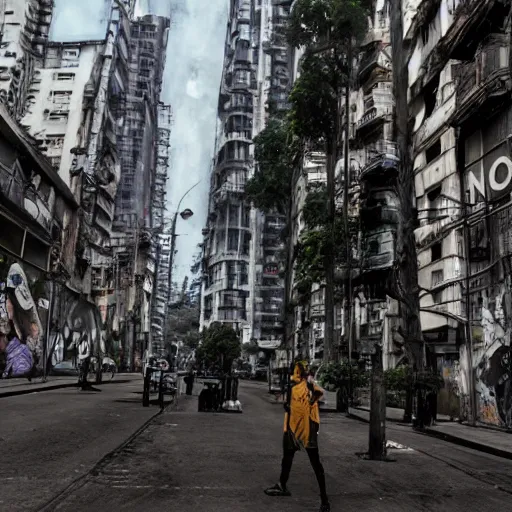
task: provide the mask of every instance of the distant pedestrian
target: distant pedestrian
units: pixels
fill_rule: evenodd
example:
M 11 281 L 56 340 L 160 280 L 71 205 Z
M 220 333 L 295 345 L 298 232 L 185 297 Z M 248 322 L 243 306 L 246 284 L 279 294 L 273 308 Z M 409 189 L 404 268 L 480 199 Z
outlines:
M 330 506 L 326 490 L 324 469 L 320 461 L 318 443 L 319 422 L 320 424 L 318 401 L 323 395 L 323 391 L 316 385 L 312 377 L 308 376 L 307 363 L 303 361 L 295 364 L 292 380 L 291 396 L 285 406 L 285 418 L 283 442 L 283 454 L 280 481 L 276 485 L 265 490 L 266 494 L 270 496 L 291 496 L 287 484 L 296 450 L 305 449 L 316 476 L 320 490 L 321 503 L 320 512 L 330 512 Z
M 185 378 L 186 386 L 186 395 L 192 395 L 194 384 L 194 371 L 191 369 L 188 374 Z

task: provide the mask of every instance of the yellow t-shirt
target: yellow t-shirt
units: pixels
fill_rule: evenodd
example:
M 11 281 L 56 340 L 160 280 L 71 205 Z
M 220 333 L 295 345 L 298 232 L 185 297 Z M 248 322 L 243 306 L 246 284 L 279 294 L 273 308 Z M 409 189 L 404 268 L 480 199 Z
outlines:
M 302 378 L 297 379 L 294 375 L 296 383 L 291 390 L 290 413 L 290 428 L 296 438 L 304 447 L 308 447 L 310 436 L 310 421 L 320 424 L 320 419 L 318 401 L 323 395 L 323 391 L 313 382 L 314 396 L 315 400 L 312 404 L 313 393 L 308 386 L 307 380 Z M 285 413 L 284 424 L 284 432 L 287 432 L 288 413 Z

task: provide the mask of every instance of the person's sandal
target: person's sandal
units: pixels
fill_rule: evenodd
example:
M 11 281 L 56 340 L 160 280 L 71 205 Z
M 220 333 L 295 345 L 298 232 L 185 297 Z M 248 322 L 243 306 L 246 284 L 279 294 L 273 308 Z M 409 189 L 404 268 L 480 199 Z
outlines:
M 271 496 L 291 496 L 291 494 L 288 490 L 288 489 L 282 487 L 282 485 L 278 483 L 272 487 L 269 488 L 264 491 L 266 495 Z

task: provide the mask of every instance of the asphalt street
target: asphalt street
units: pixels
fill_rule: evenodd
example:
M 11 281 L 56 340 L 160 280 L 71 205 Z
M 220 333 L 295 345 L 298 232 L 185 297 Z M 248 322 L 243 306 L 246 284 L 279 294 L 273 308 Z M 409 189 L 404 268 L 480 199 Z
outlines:
M 247 512 L 257 510 L 272 512 L 302 512 L 319 510 L 316 482 L 305 454 L 297 454 L 289 487 L 292 492 L 291 498 L 271 498 L 264 495 L 263 489 L 277 481 L 279 473 L 283 416 L 282 405 L 270 404 L 263 385 L 252 383 L 242 383 L 240 397 L 244 406 L 243 414 L 197 413 L 197 398 L 181 397 L 177 406 L 156 417 L 145 430 L 122 449 L 106 459 L 88 476 L 81 479 L 46 507 L 37 510 L 68 512 L 108 512 L 112 511 L 155 512 Z M 368 425 L 336 414 L 324 414 L 320 434 L 321 449 L 333 511 L 449 511 L 512 510 L 512 461 L 501 459 L 412 432 L 407 428 L 392 425 L 388 429 L 388 437 L 396 447 L 390 451 L 396 462 L 371 462 L 360 459 L 356 454 L 367 447 Z M 67 425 L 98 422 L 98 411 L 109 412 L 108 398 L 101 409 L 94 405 L 80 414 L 77 406 L 72 415 L 63 407 L 56 434 L 51 434 L 53 422 L 47 421 L 44 429 L 51 438 L 33 455 L 26 453 L 21 441 L 9 451 L 11 457 L 25 459 L 16 463 L 21 475 L 27 475 L 26 464 L 46 452 L 56 454 L 54 460 L 36 461 L 32 479 L 18 477 L 19 490 L 28 493 L 43 486 L 49 486 L 45 497 L 58 490 L 49 483 L 67 470 L 59 464 L 71 457 L 74 464 L 66 463 L 68 472 L 87 464 L 100 455 L 99 440 L 106 432 L 97 430 L 96 437 L 89 435 L 72 449 L 64 448 L 66 455 L 59 453 L 60 439 Z M 138 414 L 141 423 L 146 412 L 136 404 L 133 410 L 126 404 L 114 413 L 130 418 Z M 129 428 L 123 420 L 111 424 L 110 432 L 117 430 L 117 440 L 129 435 Z M 94 451 L 86 448 L 88 442 L 97 443 Z M 5 475 L 11 463 L 3 465 Z M 18 506 L 17 510 L 32 510 Z M 76 439 L 76 433 L 67 439 Z
M 0 486 L 0 511 L 12 511 L 29 512 L 37 509 L 76 479 L 87 474 L 96 463 L 136 431 L 153 415 L 159 411 L 158 407 L 142 408 L 142 380 L 138 374 L 130 377 L 118 376 L 113 382 L 99 386 L 100 392 L 80 391 L 75 388 L 47 391 L 0 399 L 0 443 L 1 447 Z

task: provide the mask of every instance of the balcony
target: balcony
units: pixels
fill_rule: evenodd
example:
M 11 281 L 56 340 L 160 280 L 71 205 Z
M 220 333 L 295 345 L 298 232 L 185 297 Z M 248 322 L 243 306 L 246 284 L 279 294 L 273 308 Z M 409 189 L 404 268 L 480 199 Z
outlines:
M 370 131 L 386 121 L 386 120 L 392 116 L 394 108 L 392 102 L 391 95 L 388 95 L 389 102 L 376 102 L 377 98 L 373 95 L 373 106 L 371 101 L 368 101 L 368 107 L 363 116 L 357 121 L 357 132 L 358 136 L 364 135 L 365 133 Z
M 221 185 L 218 189 L 214 191 L 212 197 L 216 203 L 220 203 L 226 201 L 230 196 L 235 195 L 239 196 L 244 193 L 245 188 L 245 184 L 235 183 L 237 184 L 228 182 Z
M 365 156 L 366 164 L 362 169 L 360 175 L 360 180 L 368 179 L 369 175 L 378 172 L 381 174 L 385 174 L 389 170 L 396 170 L 399 159 L 398 156 L 398 149 L 395 142 L 385 140 L 381 140 L 376 143 L 369 145 L 365 149 Z
M 379 270 L 391 269 L 393 265 L 395 248 L 394 231 L 387 229 L 382 229 L 364 233 L 363 247 L 363 273 Z
M 373 69 L 379 66 L 380 44 L 376 42 L 375 43 L 369 44 L 360 62 L 358 73 L 358 77 L 359 83 L 365 83 Z
M 398 198 L 396 193 L 392 190 L 374 190 L 370 192 L 369 196 L 361 203 L 361 218 L 363 229 L 369 229 L 374 228 L 379 225 L 393 225 L 398 224 Z
M 509 95 L 510 83 L 509 56 L 509 47 L 508 36 L 501 34 L 493 34 L 485 39 L 477 51 L 473 61 L 455 66 L 455 74 L 457 78 L 456 97 L 456 110 L 451 121 L 452 125 L 459 126 L 471 118 L 492 111 L 503 99 Z

